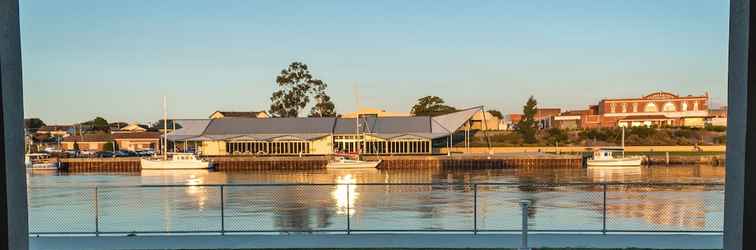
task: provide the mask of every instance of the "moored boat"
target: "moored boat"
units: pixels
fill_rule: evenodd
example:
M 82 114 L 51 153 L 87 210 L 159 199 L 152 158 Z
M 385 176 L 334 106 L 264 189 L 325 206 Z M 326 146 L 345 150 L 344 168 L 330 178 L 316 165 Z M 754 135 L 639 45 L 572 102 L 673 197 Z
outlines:
M 355 169 L 376 168 L 383 160 L 373 161 L 368 161 L 356 160 L 348 159 L 344 157 L 336 157 L 335 159 L 327 164 L 326 168 L 331 169 Z
M 50 159 L 48 154 L 42 153 L 32 153 L 28 154 L 25 154 L 25 167 L 30 170 L 58 170 L 60 167 L 60 163 L 56 160 L 54 161 Z
M 640 156 L 632 156 L 628 157 L 624 156 L 624 150 L 620 149 L 612 148 L 601 148 L 594 150 L 593 157 L 587 160 L 587 165 L 590 166 L 641 166 L 643 158 Z M 616 156 L 613 154 L 622 152 L 622 156 Z
M 195 154 L 189 153 L 172 153 L 170 159 L 156 159 L 142 158 L 140 161 L 142 171 L 143 170 L 160 170 L 183 169 L 210 169 L 210 162 L 197 158 Z

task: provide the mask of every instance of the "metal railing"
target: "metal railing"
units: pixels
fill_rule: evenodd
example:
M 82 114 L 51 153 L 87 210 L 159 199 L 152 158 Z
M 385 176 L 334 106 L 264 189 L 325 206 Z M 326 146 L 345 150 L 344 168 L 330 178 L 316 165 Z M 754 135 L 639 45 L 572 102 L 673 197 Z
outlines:
M 519 204 L 523 199 L 532 202 L 527 214 L 530 232 L 557 232 L 608 233 L 631 232 L 656 233 L 722 233 L 724 188 L 722 183 L 473 183 L 376 183 L 348 184 L 275 184 L 153 185 L 77 187 L 29 187 L 30 235 L 66 235 L 75 234 L 98 235 L 164 234 L 303 233 L 432 232 L 467 232 L 471 233 L 520 232 L 522 214 Z

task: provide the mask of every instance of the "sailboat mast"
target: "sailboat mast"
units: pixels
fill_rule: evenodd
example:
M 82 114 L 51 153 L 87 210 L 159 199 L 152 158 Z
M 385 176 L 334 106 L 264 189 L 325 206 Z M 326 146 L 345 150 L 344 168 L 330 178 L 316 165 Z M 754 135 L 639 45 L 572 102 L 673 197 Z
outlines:
M 167 105 L 166 96 L 163 96 L 163 124 L 164 128 L 163 135 L 163 143 L 164 141 L 163 148 L 163 159 L 167 161 L 167 140 Z
M 356 104 L 356 116 L 355 120 L 356 130 L 356 137 L 358 140 L 356 140 L 356 142 L 357 160 L 360 160 L 361 147 L 361 143 L 364 138 L 364 136 L 362 140 L 359 140 L 359 137 L 361 135 L 360 130 L 359 117 L 360 119 L 359 106 L 359 97 L 356 83 L 354 86 L 354 92 Z
M 624 159 L 625 155 L 625 127 L 622 127 L 622 136 L 621 140 L 622 150 L 622 156 Z

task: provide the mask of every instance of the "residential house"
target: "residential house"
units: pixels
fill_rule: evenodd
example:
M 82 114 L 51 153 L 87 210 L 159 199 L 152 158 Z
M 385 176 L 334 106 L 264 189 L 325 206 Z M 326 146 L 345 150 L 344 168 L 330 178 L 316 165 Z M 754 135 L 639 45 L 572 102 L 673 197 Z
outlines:
M 400 112 L 388 112 L 384 110 L 380 109 L 367 107 L 363 107 L 354 112 L 346 113 L 341 115 L 342 118 L 346 118 L 365 117 L 407 117 L 414 115 L 410 113 Z

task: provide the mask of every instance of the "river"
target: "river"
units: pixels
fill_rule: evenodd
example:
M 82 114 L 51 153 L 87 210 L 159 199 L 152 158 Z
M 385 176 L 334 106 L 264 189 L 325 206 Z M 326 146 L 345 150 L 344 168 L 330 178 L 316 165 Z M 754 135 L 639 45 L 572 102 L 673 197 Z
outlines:
M 534 203 L 528 212 L 530 228 L 536 230 L 599 230 L 620 231 L 631 230 L 654 231 L 717 231 L 722 229 L 724 192 L 722 186 L 676 185 L 669 186 L 619 185 L 607 186 L 605 198 L 603 185 L 579 185 L 540 187 L 489 184 L 473 186 L 472 183 L 591 183 L 614 182 L 639 183 L 700 183 L 723 182 L 725 170 L 720 166 L 656 166 L 635 168 L 541 169 L 536 168 L 467 170 L 430 168 L 378 170 L 258 171 L 163 171 L 80 173 L 54 172 L 28 172 L 30 220 L 30 232 L 116 232 L 120 233 L 139 232 L 226 231 L 285 231 L 374 230 L 477 230 L 481 231 L 514 230 L 519 229 L 521 214 L 518 202 L 524 198 Z M 328 184 L 338 183 L 343 185 L 281 186 L 224 186 L 222 207 L 219 187 L 205 187 L 200 184 L 281 184 L 285 183 Z M 180 184 L 189 186 L 162 188 L 107 187 L 148 184 Z M 435 185 L 358 185 L 362 183 L 384 184 L 431 183 Z M 98 186 L 96 201 L 94 186 Z

